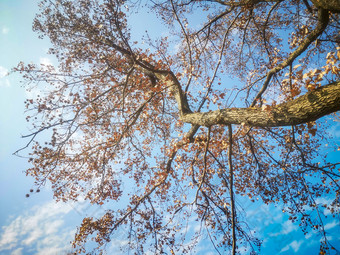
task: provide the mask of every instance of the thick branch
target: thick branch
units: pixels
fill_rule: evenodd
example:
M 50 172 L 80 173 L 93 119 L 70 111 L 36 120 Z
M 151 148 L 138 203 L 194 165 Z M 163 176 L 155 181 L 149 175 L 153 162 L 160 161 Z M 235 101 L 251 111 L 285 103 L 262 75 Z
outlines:
M 263 94 L 266 90 L 271 80 L 272 76 L 291 64 L 294 60 L 306 50 L 311 43 L 312 43 L 323 33 L 327 26 L 329 22 L 329 15 L 328 11 L 323 9 L 319 9 L 318 14 L 318 23 L 315 29 L 309 34 L 295 51 L 289 55 L 289 57 L 284 61 L 270 70 L 267 74 L 266 79 L 261 89 L 257 95 L 256 96 L 252 104 L 251 103 L 251 107 L 255 106 L 257 102 L 257 100 L 261 99 L 261 98 Z
M 110 40 L 104 40 L 103 42 L 108 45 L 112 47 L 123 55 L 129 57 L 134 63 L 135 68 L 139 70 L 149 76 L 153 76 L 159 80 L 165 83 L 166 87 L 168 87 L 171 92 L 175 98 L 179 109 L 180 117 L 183 114 L 192 112 L 190 109 L 187 98 L 185 94 L 182 89 L 181 85 L 176 77 L 172 71 L 156 69 L 153 65 L 145 61 L 136 59 L 134 55 L 129 51 L 121 47 Z
M 192 112 L 189 106 L 187 98 L 181 87 L 181 86 L 178 80 L 174 74 L 170 71 L 156 71 L 155 69 L 154 73 L 156 77 L 160 80 L 163 80 L 168 88 L 175 98 L 179 109 L 180 117 L 184 116 L 183 115 L 183 114 L 187 114 Z
M 338 0 L 311 0 L 311 1 L 317 8 L 321 8 L 332 11 L 333 12 L 340 12 L 340 1 Z
M 316 120 L 324 116 L 340 110 L 340 80 L 317 89 L 297 98 L 297 99 L 272 107 L 269 111 L 258 108 L 251 107 L 249 108 L 232 108 L 213 111 L 203 113 L 199 112 L 184 114 L 181 118 L 183 122 L 204 126 L 210 126 L 219 124 L 223 125 L 236 124 L 243 124 L 260 127 L 272 127 L 296 125 Z

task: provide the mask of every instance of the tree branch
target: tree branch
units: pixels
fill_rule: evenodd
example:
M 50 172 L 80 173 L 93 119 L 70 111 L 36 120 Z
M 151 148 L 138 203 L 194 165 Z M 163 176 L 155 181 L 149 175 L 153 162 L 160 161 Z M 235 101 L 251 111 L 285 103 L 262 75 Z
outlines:
M 251 126 L 264 127 L 292 126 L 316 120 L 324 116 L 340 110 L 340 81 L 338 81 L 309 92 L 291 101 L 274 106 L 267 111 L 260 108 L 248 107 L 250 108 L 234 108 L 222 109 L 203 113 L 197 112 L 193 113 L 183 114 L 181 118 L 183 122 L 204 126 L 238 124 L 243 124 Z
M 233 175 L 232 154 L 232 125 L 229 124 L 228 127 L 229 146 L 228 153 L 229 176 L 229 188 L 231 207 L 231 212 L 232 218 L 231 216 L 232 226 L 232 254 L 235 255 L 236 253 L 236 213 L 234 197 L 233 186 Z
M 306 50 L 308 46 L 318 38 L 323 32 L 326 28 L 329 22 L 329 13 L 328 11 L 323 9 L 319 9 L 318 14 L 318 23 L 316 27 L 305 39 L 295 51 L 291 54 L 289 56 L 285 61 L 271 69 L 266 75 L 266 79 L 260 91 L 259 91 L 251 105 L 251 107 L 254 107 L 259 99 L 261 99 L 261 98 L 263 94 L 266 90 L 271 80 L 272 76 L 283 69 L 288 66 L 301 54 Z

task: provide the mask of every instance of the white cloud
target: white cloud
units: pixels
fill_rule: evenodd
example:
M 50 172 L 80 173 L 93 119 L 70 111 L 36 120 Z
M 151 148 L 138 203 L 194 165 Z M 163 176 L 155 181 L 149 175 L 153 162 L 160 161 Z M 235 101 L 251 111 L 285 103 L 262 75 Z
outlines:
M 269 236 L 277 236 L 290 234 L 292 232 L 298 229 L 298 226 L 293 224 L 290 220 L 288 220 L 284 222 L 281 226 L 281 231 L 274 233 L 269 233 Z
M 305 239 L 309 239 L 314 235 L 310 232 L 305 235 Z
M 0 87 L 4 86 L 5 87 L 10 87 L 10 83 L 8 79 L 4 77 L 6 77 L 9 74 L 8 69 L 2 66 L 0 66 Z
M 8 27 L 4 26 L 3 26 L 1 30 L 2 34 L 8 34 L 10 30 Z
M 288 245 L 285 246 L 285 247 L 281 249 L 280 253 L 284 252 L 289 250 L 290 246 Z
M 19 248 L 15 250 L 10 254 L 13 255 L 22 255 L 23 253 L 22 254 L 23 248 Z
M 35 254 L 38 255 L 52 255 L 61 254 L 65 254 L 65 249 L 60 247 L 45 247 L 40 250 L 39 251 L 39 252 Z
M 53 65 L 51 59 L 50 59 L 46 57 L 40 57 L 39 61 L 40 65 L 48 66 Z
M 25 92 L 26 96 L 26 98 L 31 99 L 36 99 L 38 96 L 39 94 L 39 96 L 43 94 L 44 93 L 40 90 L 41 89 L 37 87 L 33 87 L 31 88 L 27 88 Z
M 280 253 L 287 251 L 291 248 L 295 251 L 293 252 L 298 252 L 299 249 L 303 242 L 302 240 L 300 241 L 295 241 L 294 239 L 294 241 L 287 245 L 281 249 Z
M 333 228 L 337 226 L 338 226 L 338 222 L 334 221 L 333 222 L 327 223 L 324 227 L 325 230 L 328 230 Z
M 15 218 L 6 226 L 2 227 L 0 238 L 0 251 L 1 255 L 5 251 L 9 254 L 18 255 L 22 254 L 20 248 L 32 248 L 36 249 L 36 254 L 61 254 L 72 247 L 65 247 L 72 239 L 75 229 L 70 226 L 65 226 L 65 216 L 74 210 L 73 208 L 67 204 L 57 203 L 51 201 L 41 206 L 36 206 Z
M 18 243 L 19 237 L 19 232 L 15 230 L 20 229 L 21 225 L 21 218 L 20 216 L 14 220 L 9 226 L 5 227 L 3 227 L 3 231 L 4 230 L 0 240 L 0 251 L 1 251 L 6 247 L 7 249 L 11 249 L 16 246 L 17 241 Z
M 56 67 L 55 67 L 53 62 L 51 58 L 47 57 L 40 57 L 39 60 L 39 62 L 41 70 L 46 71 L 49 73 L 55 74 L 59 72 L 59 69 Z
M 36 82 L 31 84 L 33 85 L 27 87 L 26 90 L 26 98 L 31 99 L 35 99 L 39 96 L 46 95 L 49 93 L 53 92 L 56 88 L 47 82 L 44 83 L 40 83 L 38 87 Z M 51 59 L 47 57 L 40 57 L 39 59 L 40 69 L 47 72 L 48 73 L 55 74 L 58 72 L 58 68 L 54 68 L 53 63 Z M 62 79 L 62 76 L 58 78 Z
M 282 235 L 283 234 L 288 234 L 298 229 L 298 226 L 293 224 L 292 222 L 288 220 L 289 221 L 285 221 L 283 225 Z
M 1 86 L 6 87 L 10 87 L 11 85 L 9 80 L 8 79 L 4 79 L 2 82 L 0 79 L 0 88 Z
M 302 240 L 300 241 L 293 241 L 291 244 L 291 246 L 296 253 L 298 251 L 300 247 L 303 242 Z
M 0 67 L 0 78 L 2 78 L 6 76 L 7 74 L 8 76 L 8 69 L 1 66 Z

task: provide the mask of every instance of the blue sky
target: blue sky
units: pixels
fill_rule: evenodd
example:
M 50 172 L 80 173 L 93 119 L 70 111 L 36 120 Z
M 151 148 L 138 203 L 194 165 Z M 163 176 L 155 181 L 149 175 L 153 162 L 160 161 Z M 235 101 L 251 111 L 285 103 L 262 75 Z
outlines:
M 0 214 L 0 254 L 63 254 L 62 250 L 69 245 L 76 226 L 80 221 L 79 213 L 70 205 L 53 203 L 52 194 L 48 189 L 43 189 L 41 193 L 33 194 L 28 200 L 25 196 L 33 186 L 33 179 L 25 176 L 24 171 L 28 166 L 26 160 L 12 155 L 15 150 L 25 145 L 24 140 L 19 137 L 28 132 L 27 126 L 24 115 L 24 102 L 26 95 L 25 89 L 20 82 L 20 77 L 16 75 L 5 76 L 7 72 L 21 60 L 27 62 L 33 61 L 37 63 L 47 61 L 46 51 L 49 46 L 48 42 L 37 39 L 31 28 L 32 20 L 37 9 L 37 1 L 17 0 L 0 0 L 0 105 L 1 109 L 0 114 L 0 191 L 1 195 L 0 202 L 1 209 Z M 70 221 L 73 216 L 78 216 L 78 222 Z
M 20 77 L 14 74 L 6 77 L 6 73 L 20 61 L 40 63 L 47 63 L 53 61 L 46 53 L 49 46 L 48 41 L 39 40 L 31 28 L 32 20 L 37 9 L 37 0 L 0 0 L 0 145 L 0 226 L 0 254 L 22 255 L 31 254 L 63 254 L 70 249 L 70 242 L 76 229 L 83 217 L 100 213 L 101 207 L 94 208 L 82 201 L 73 204 L 55 203 L 52 198 L 52 193 L 48 187 L 42 189 L 41 193 L 32 193 L 29 199 L 24 196 L 34 187 L 32 178 L 26 177 L 24 172 L 28 165 L 25 159 L 14 156 L 11 154 L 26 143 L 20 136 L 29 132 L 24 115 L 24 103 L 27 93 L 20 82 Z M 280 208 L 258 204 L 245 204 L 246 214 L 252 229 L 256 230 L 258 236 L 264 240 L 261 254 L 316 254 L 319 247 L 320 236 L 312 232 L 304 236 L 297 225 L 288 221 L 288 216 L 282 213 Z M 326 229 L 335 243 L 340 243 L 340 234 L 339 219 L 328 218 L 324 221 Z M 330 128 L 335 138 L 333 143 L 340 144 L 340 124 L 335 122 Z M 196 254 L 209 254 L 204 245 L 197 248 Z M 115 239 L 114 245 L 110 247 L 111 251 L 115 250 L 117 244 L 124 243 L 124 240 Z M 335 162 L 339 157 L 339 152 L 328 154 Z M 139 22 L 139 27 L 134 31 L 145 31 Z M 321 200 L 327 201 L 328 197 Z

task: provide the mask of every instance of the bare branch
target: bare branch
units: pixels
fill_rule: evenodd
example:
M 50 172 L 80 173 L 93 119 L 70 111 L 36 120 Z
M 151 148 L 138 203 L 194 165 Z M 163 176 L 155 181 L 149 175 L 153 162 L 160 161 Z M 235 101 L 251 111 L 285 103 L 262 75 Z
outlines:
M 233 186 L 233 178 L 234 174 L 233 170 L 232 157 L 233 152 L 232 151 L 233 146 L 232 131 L 232 125 L 228 124 L 228 140 L 229 144 L 228 153 L 229 176 L 229 191 L 231 204 L 232 230 L 232 254 L 235 255 L 236 253 L 236 241 L 237 243 L 236 234 L 236 212 L 234 195 Z

